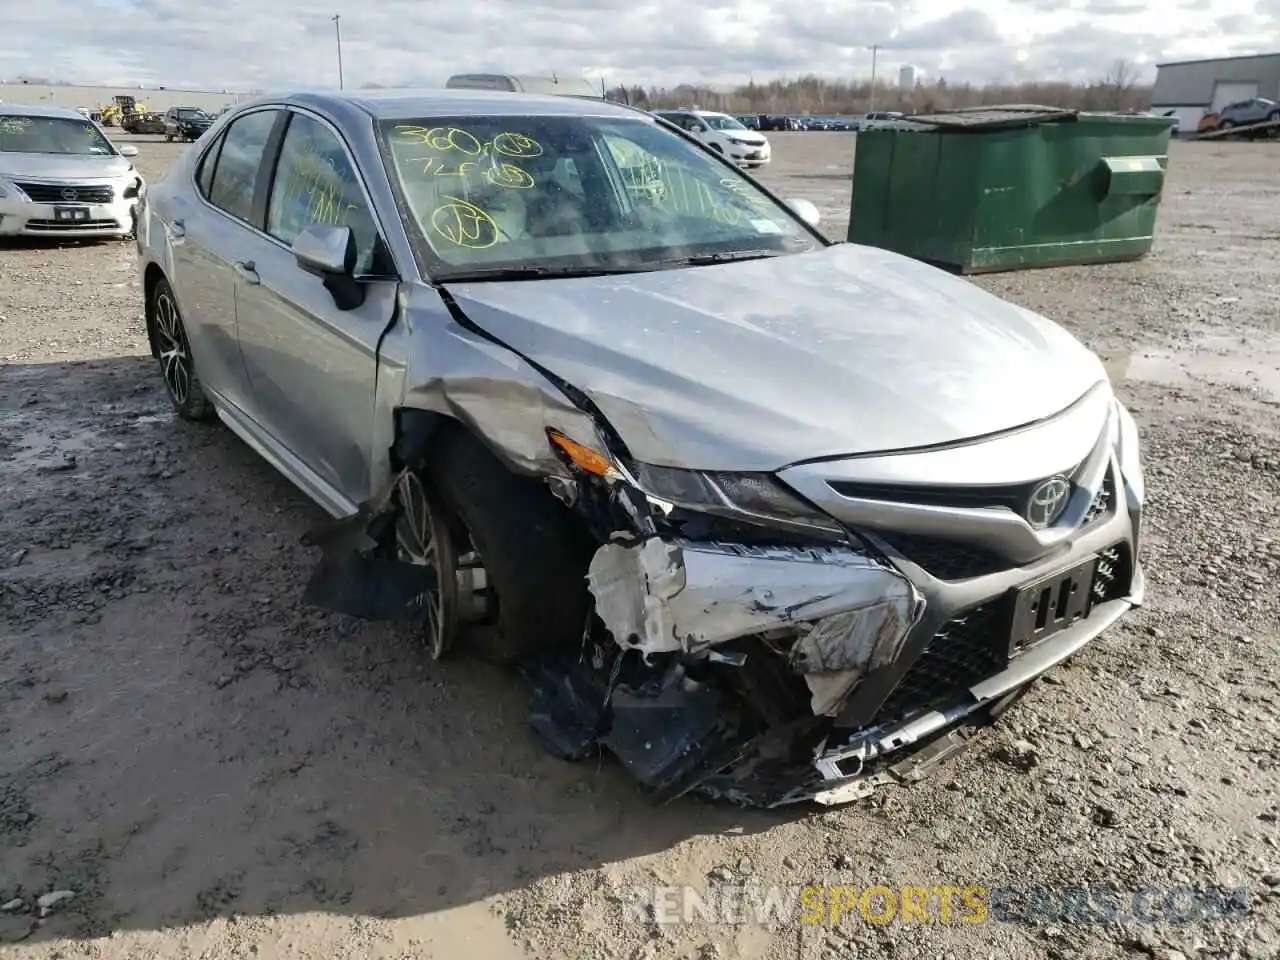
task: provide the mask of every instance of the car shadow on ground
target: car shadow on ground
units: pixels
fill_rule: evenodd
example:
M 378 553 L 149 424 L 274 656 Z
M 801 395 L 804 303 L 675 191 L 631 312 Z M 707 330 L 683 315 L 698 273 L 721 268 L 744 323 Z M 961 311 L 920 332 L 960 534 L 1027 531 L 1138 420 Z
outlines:
M 38 939 L 170 926 L 208 917 L 316 910 L 378 917 L 413 916 L 454 908 L 569 872 L 602 867 L 670 848 L 695 835 L 753 833 L 812 812 L 812 808 L 760 814 L 688 799 L 656 807 L 612 760 L 567 764 L 544 753 L 525 724 L 528 690 L 518 677 L 464 656 L 432 663 L 409 628 L 351 620 L 301 605 L 302 588 L 317 556 L 298 540 L 323 514 L 224 427 L 176 420 L 149 356 L 76 363 L 10 366 L 0 371 L 0 488 L 10 500 L 0 519 L 0 725 L 9 746 L 0 754 L 0 896 L 32 899 L 47 890 L 74 889 L 77 897 L 30 936 Z

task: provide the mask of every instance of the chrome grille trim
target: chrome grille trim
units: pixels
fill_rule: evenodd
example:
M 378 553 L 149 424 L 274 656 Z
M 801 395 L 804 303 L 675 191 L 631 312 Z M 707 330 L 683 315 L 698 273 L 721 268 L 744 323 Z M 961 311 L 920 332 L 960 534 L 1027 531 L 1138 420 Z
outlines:
M 41 183 L 18 181 L 13 184 L 35 203 L 58 205 L 63 204 L 104 204 L 113 202 L 115 195 L 114 187 L 109 183 Z
M 1117 425 L 1108 390 L 1063 417 L 1074 432 L 1073 442 L 1054 452 L 1053 444 L 1065 441 L 1061 424 L 979 443 L 960 448 L 803 464 L 780 471 L 779 478 L 825 512 L 854 529 L 957 541 L 1006 558 L 1008 568 L 1036 561 L 1071 541 L 1098 510 L 1095 502 L 1110 472 L 1114 490 L 1122 489 L 1114 452 Z M 915 473 L 915 486 L 944 487 L 1010 486 L 1059 474 L 1073 478 L 1073 489 L 1067 506 L 1055 524 L 1037 531 L 1024 517 L 1005 506 L 968 506 L 912 502 L 908 469 Z M 842 495 L 833 484 L 868 482 L 868 474 L 878 474 L 876 499 Z M 897 474 L 892 485 L 901 493 L 897 499 L 884 499 L 885 474 Z M 967 462 L 974 472 L 943 477 L 944 467 Z M 1081 442 L 1081 430 L 1087 430 L 1088 445 Z M 1030 463 L 1039 472 L 1028 475 Z

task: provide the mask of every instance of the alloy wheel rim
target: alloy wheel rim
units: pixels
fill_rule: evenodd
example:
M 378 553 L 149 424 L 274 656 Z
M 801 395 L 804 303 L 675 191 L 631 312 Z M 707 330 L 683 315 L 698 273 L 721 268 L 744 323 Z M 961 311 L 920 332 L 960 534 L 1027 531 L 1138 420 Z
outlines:
M 180 406 L 185 404 L 189 396 L 192 377 L 190 355 L 178 310 L 170 295 L 166 291 L 158 297 L 156 303 L 155 327 L 160 343 L 159 352 L 163 376 L 166 386 L 174 400 Z
M 400 509 L 397 521 L 397 542 L 403 561 L 428 568 L 435 574 L 436 584 L 424 592 L 424 607 L 433 656 L 437 658 L 443 653 L 448 638 L 444 635 L 445 621 L 442 581 L 444 576 L 454 576 L 453 571 L 441 571 L 439 537 L 448 535 L 448 531 L 437 531 L 421 480 L 411 471 L 405 471 L 396 484 Z

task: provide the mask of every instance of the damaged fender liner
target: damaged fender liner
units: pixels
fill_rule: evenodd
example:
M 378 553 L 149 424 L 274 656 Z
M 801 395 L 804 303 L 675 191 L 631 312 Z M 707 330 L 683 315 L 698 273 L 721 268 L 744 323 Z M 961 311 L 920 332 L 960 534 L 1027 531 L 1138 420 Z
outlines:
M 652 537 L 635 546 L 607 543 L 596 552 L 587 576 L 599 616 L 623 650 L 636 650 L 647 659 L 658 653 L 707 654 L 712 648 L 741 637 L 789 630 L 795 638 L 787 657 L 789 667 L 809 684 L 813 714 L 822 715 L 836 710 L 863 675 L 897 658 L 902 642 L 924 611 L 924 600 L 905 576 L 874 558 L 848 547 L 755 547 L 738 544 L 673 541 Z

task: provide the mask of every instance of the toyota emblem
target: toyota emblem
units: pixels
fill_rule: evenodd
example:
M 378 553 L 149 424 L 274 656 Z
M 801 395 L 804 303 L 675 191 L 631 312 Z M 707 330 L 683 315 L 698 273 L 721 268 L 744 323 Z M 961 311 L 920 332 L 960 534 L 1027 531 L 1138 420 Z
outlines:
M 72 201 L 77 198 L 77 191 L 71 187 L 66 187 L 61 190 L 60 196 L 61 196 L 63 200 Z
M 1060 517 L 1068 502 L 1070 494 L 1070 483 L 1064 477 L 1056 476 L 1042 482 L 1033 490 L 1028 500 L 1025 517 L 1033 528 L 1042 529 L 1051 525 Z

